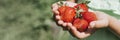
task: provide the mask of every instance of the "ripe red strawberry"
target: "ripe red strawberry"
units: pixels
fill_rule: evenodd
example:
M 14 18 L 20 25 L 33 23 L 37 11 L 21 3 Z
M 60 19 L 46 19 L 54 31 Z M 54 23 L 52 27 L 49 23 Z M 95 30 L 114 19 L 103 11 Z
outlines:
M 58 10 L 60 13 L 61 19 L 65 22 L 72 22 L 76 14 L 76 10 L 74 8 L 66 6 L 60 6 L 62 7 L 58 8 Z
M 83 32 L 87 30 L 88 26 L 88 22 L 86 20 L 78 18 L 76 18 L 73 22 L 73 26 L 75 26 L 76 27 L 78 31 Z
M 90 23 L 92 21 L 98 20 L 97 19 L 96 15 L 92 12 L 81 12 L 83 18 L 89 22 Z
M 58 10 L 60 13 L 61 14 L 65 12 L 65 10 L 69 7 L 67 6 L 62 6 L 58 8 Z
M 62 15 L 61 13 L 62 20 L 66 22 L 72 22 L 76 14 L 76 12 L 74 8 L 68 7 Z
M 78 4 L 75 6 L 73 7 L 80 9 L 78 10 L 82 9 L 84 12 L 88 11 L 88 8 L 86 4 L 84 3 L 80 3 L 82 4 Z

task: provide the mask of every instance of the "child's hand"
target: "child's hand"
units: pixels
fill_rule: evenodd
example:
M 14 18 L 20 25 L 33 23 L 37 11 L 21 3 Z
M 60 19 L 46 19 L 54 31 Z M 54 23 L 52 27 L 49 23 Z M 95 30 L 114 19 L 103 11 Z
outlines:
M 109 24 L 109 15 L 106 14 L 106 13 L 98 11 L 94 11 L 97 17 L 97 20 L 96 21 L 92 21 L 90 24 L 91 27 L 98 28 L 103 28 L 108 26 Z
M 61 20 L 60 21 L 60 16 L 58 11 L 59 5 L 58 4 L 59 2 L 55 3 L 52 5 L 52 10 L 54 13 L 54 17 L 56 21 L 56 23 L 62 27 L 63 29 L 68 30 L 71 34 L 77 38 L 85 38 L 89 36 L 90 36 L 91 32 L 92 33 L 90 29 L 88 30 L 90 31 L 82 32 L 77 31 L 77 29 L 71 25 L 73 24 L 71 23 L 66 23 Z M 71 2 L 65 1 L 63 2 L 65 5 L 65 2 L 67 6 L 73 7 L 78 4 Z
M 81 32 L 77 31 L 75 27 L 69 25 L 70 29 L 70 31 L 69 32 L 74 36 L 81 39 L 81 38 L 85 38 L 91 35 L 91 33 L 94 33 L 95 31 L 95 29 L 103 28 L 108 26 L 109 24 L 109 15 L 106 14 L 106 13 L 98 11 L 94 11 L 95 15 L 97 16 L 97 20 L 95 21 L 90 22 L 89 27 L 88 25 L 88 30 L 85 32 Z
M 95 30 L 93 29 L 97 28 L 101 28 L 109 26 L 108 25 L 108 15 L 102 12 L 94 11 L 94 12 L 96 15 L 98 20 L 94 21 L 90 23 L 87 31 L 83 32 L 76 31 L 78 30 L 74 27 L 73 27 L 72 23 L 68 23 L 64 22 L 61 20 L 60 21 L 60 16 L 58 11 L 59 5 L 58 4 L 59 2 L 56 3 L 55 2 L 52 6 L 52 10 L 54 13 L 54 17 L 56 21 L 56 23 L 62 27 L 64 29 L 68 30 L 71 34 L 72 35 L 76 37 L 77 38 L 81 38 L 79 39 L 84 38 L 85 38 L 91 35 L 91 32 L 92 34 Z M 65 4 L 68 6 L 72 7 L 76 5 L 76 3 L 65 1 L 62 3 Z
M 70 29 L 66 26 L 69 26 L 67 25 L 72 23 L 66 23 L 61 20 L 60 17 L 58 10 L 59 6 L 58 4 L 60 4 L 60 2 L 56 2 L 58 3 L 54 3 L 52 6 L 52 10 L 54 14 L 54 18 L 56 22 L 59 26 L 63 27 L 64 30 Z M 70 7 L 73 7 L 78 4 L 68 1 L 62 1 L 63 3 L 64 4 Z

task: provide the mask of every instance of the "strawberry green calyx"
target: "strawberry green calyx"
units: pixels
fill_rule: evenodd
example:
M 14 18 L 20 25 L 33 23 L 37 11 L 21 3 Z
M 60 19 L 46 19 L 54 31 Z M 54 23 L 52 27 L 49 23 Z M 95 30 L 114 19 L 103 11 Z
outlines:
M 82 18 L 82 15 L 79 13 L 83 11 L 82 9 L 77 11 L 76 12 L 76 18 Z
M 60 3 L 56 3 L 60 6 L 63 6 L 63 2 L 61 0 Z
M 85 11 L 82 9 L 81 10 L 79 5 L 77 9 L 76 7 L 76 18 L 81 18 L 81 14 L 80 13 Z
M 60 6 L 66 6 L 66 2 L 64 5 L 63 1 L 59 1 L 59 3 L 56 3 Z
M 80 3 L 89 4 L 90 2 L 91 1 L 85 0 L 81 0 Z
M 86 1 L 85 4 L 89 4 L 90 2 L 91 1 Z

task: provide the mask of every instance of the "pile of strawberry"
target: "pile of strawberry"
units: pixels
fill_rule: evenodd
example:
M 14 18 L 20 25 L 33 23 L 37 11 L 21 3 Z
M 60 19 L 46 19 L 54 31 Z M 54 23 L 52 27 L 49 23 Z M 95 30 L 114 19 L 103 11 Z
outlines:
M 97 20 L 96 15 L 92 12 L 88 11 L 88 8 L 86 4 L 84 3 L 79 3 L 81 4 L 77 4 L 77 5 L 73 7 L 68 7 L 70 6 L 63 5 L 58 8 L 59 13 L 60 12 L 59 16 L 60 14 L 61 20 L 62 20 L 67 23 L 72 23 L 73 26 L 76 27 L 77 30 L 81 32 L 82 32 L 86 31 L 90 22 L 93 21 Z

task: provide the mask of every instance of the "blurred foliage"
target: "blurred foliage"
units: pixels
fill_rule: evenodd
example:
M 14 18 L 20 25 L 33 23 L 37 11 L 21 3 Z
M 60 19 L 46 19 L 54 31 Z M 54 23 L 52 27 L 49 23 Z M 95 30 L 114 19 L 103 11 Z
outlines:
M 55 37 L 56 36 L 52 36 L 55 34 L 53 30 L 55 30 L 52 28 L 57 27 L 56 25 L 52 20 L 51 4 L 57 1 L 55 0 L 0 0 L 0 40 L 56 40 Z M 56 35 L 59 35 L 59 32 L 57 32 Z M 56 28 L 58 29 L 60 28 Z M 59 31 L 61 30 L 57 30 Z
M 57 26 L 53 20 L 52 16 L 51 5 L 59 0 L 0 0 L 0 40 L 74 40 L 72 36 L 69 36 L 69 33 L 65 31 L 64 31 L 59 27 Z

